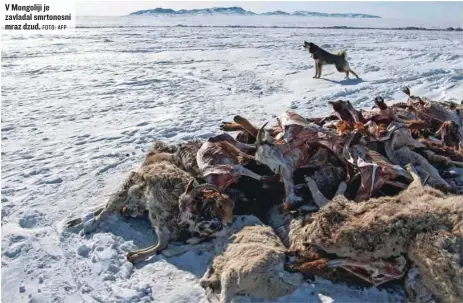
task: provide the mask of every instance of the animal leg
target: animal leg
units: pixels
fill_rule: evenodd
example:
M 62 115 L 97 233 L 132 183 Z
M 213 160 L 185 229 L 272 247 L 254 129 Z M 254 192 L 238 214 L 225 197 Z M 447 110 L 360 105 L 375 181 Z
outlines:
M 221 294 L 220 303 L 231 303 L 234 296 L 235 296 L 237 289 L 237 282 L 238 278 L 234 272 L 224 272 L 226 273 L 222 273 L 221 280 Z
M 349 68 L 349 70 L 358 80 L 359 78 L 359 77 L 353 70 Z
M 105 206 L 99 208 L 84 218 L 76 218 L 65 223 L 67 227 L 72 227 L 83 223 L 83 229 L 79 234 L 89 233 L 95 230 L 101 221 L 109 214 L 118 212 L 126 206 L 132 207 L 130 205 L 131 198 L 135 195 L 137 197 L 137 190 L 139 190 L 142 185 L 138 184 L 143 180 L 140 174 L 136 172 L 131 172 L 128 178 L 126 178 L 124 182 L 117 192 L 111 195 L 108 201 Z
M 235 146 L 241 151 L 247 154 L 250 153 L 255 153 L 256 149 L 256 147 L 250 144 L 240 143 L 242 142 L 237 142 Z
M 211 287 L 207 287 L 206 290 L 206 297 L 208 301 L 208 302 L 213 303 L 220 303 L 220 298 L 219 300 L 218 296 Z
M 83 223 L 82 217 L 78 217 L 80 218 L 77 218 L 67 221 L 65 225 L 67 226 L 65 227 L 73 227 L 78 225 L 82 223 Z M 100 207 L 95 211 L 91 213 L 93 217 L 97 216 L 103 211 L 105 207 Z
M 106 208 L 101 211 L 100 211 L 98 215 L 83 223 L 84 225 L 83 232 L 82 230 L 81 234 L 83 233 L 87 234 L 93 232 L 98 226 L 100 222 L 104 220 L 107 216 L 108 214 L 112 212 L 107 206 Z
M 238 115 L 233 118 L 234 122 L 238 124 L 251 135 L 254 137 L 256 137 L 258 132 L 258 129 L 254 126 L 245 118 L 241 116 Z
M 299 197 L 295 194 L 294 189 L 294 185 L 292 175 L 292 171 L 289 170 L 289 169 L 284 166 L 282 168 L 281 165 L 278 171 L 278 172 L 281 177 L 281 179 L 283 182 L 285 190 L 286 201 L 285 202 L 285 209 L 290 210 L 299 202 L 303 199 Z
M 165 227 L 161 228 L 156 228 L 156 232 L 158 236 L 158 244 L 154 245 L 147 248 L 128 252 L 127 257 L 128 261 L 135 263 L 146 259 L 158 253 L 167 247 L 171 236 L 171 232 Z
M 203 288 L 209 287 L 212 282 L 211 278 L 213 273 L 214 273 L 214 268 L 211 266 L 209 266 L 207 270 L 203 276 L 200 280 L 200 286 Z
M 345 76 L 346 79 L 349 78 L 349 70 L 346 70 L 345 72 L 346 74 L 346 78 Z
M 319 206 L 319 209 L 327 204 L 328 204 L 329 200 L 325 198 L 318 188 L 318 187 L 314 180 L 310 177 L 306 177 L 305 179 L 308 186 L 310 190 L 315 203 Z
M 318 64 L 316 61 L 315 68 L 315 76 L 312 78 L 317 78 L 318 74 Z
M 389 261 L 371 259 L 369 262 L 363 262 L 352 259 L 333 259 L 327 262 L 329 268 L 341 267 L 368 282 L 376 286 L 389 281 L 399 279 L 404 275 L 407 262 L 403 256 L 401 256 Z
M 418 173 L 412 164 L 408 164 L 407 163 L 406 168 L 411 175 L 413 179 L 413 181 L 417 182 L 418 184 L 422 184 L 421 178 L 419 177 Z
M 251 178 L 255 179 L 259 181 L 260 181 L 264 178 L 263 177 L 244 167 L 240 165 L 235 165 L 235 167 L 241 175 L 250 177 Z
M 343 181 L 343 182 L 340 183 L 336 192 L 334 196 L 334 197 L 339 196 L 344 196 L 344 194 L 347 189 L 347 183 Z
M 320 78 L 322 73 L 322 68 L 323 64 L 321 63 L 319 63 L 318 66 L 318 78 Z
M 222 122 L 222 125 L 219 126 L 220 130 L 225 131 L 242 131 L 244 130 L 242 126 L 234 122 Z

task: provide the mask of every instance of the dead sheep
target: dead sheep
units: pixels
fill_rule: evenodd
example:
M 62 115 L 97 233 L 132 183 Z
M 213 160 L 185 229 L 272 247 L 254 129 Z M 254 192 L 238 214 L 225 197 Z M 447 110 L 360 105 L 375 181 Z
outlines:
M 85 217 L 71 220 L 66 223 L 68 228 L 82 224 L 85 233 L 90 233 L 110 214 L 116 214 L 122 211 L 127 212 L 133 216 L 137 216 L 146 212 L 157 235 L 158 243 L 147 248 L 129 252 L 127 257 L 130 262 L 138 262 L 164 250 L 170 241 L 175 241 L 194 229 L 202 236 L 207 237 L 222 228 L 222 223 L 227 224 L 231 218 L 230 214 L 233 203 L 229 198 L 223 195 L 215 196 L 206 200 L 200 197 L 204 192 L 216 188 L 206 184 L 195 187 L 196 183 L 190 174 L 177 166 L 178 158 L 175 153 L 178 149 L 158 142 L 147 155 L 142 165 L 136 170 L 132 171 L 115 193 L 111 195 L 106 205 Z M 198 218 L 197 222 L 190 219 L 184 223 L 181 218 L 193 218 Z
M 463 238 L 462 234 L 457 235 L 441 230 L 439 231 L 419 234 L 410 246 L 409 253 L 409 257 L 413 262 L 419 271 L 419 282 L 424 286 L 415 288 L 413 293 L 407 288 L 407 294 L 415 293 L 415 297 L 422 298 L 428 297 L 429 293 L 445 302 L 463 302 L 463 296 Z
M 291 250 L 304 251 L 313 246 L 325 252 L 347 260 L 354 260 L 360 264 L 368 264 L 376 260 L 389 260 L 406 255 L 416 267 L 420 275 L 419 287 L 407 287 L 411 297 L 417 299 L 432 296 L 443 302 L 463 302 L 463 269 L 460 258 L 463 240 L 463 195 L 447 195 L 438 190 L 428 186 L 423 186 L 421 180 L 412 166 L 407 167 L 413 178 L 413 182 L 397 196 L 374 198 L 358 203 L 348 201 L 343 195 L 337 195 L 333 200 L 328 202 L 320 194 L 313 182 L 308 183 L 315 200 L 322 199 L 316 204 L 326 204 L 319 212 L 312 215 L 289 220 L 282 218 L 274 220 L 273 224 L 279 222 L 283 232 L 279 232 L 289 245 Z
M 304 227 L 305 242 L 316 245 L 325 251 L 339 256 L 357 259 L 382 258 L 390 258 L 408 252 L 409 245 L 418 233 L 439 229 L 445 226 L 452 232 L 460 233 L 463 225 L 463 199 L 462 195 L 454 196 L 445 194 L 438 190 L 428 186 L 423 186 L 419 177 L 414 170 L 409 170 L 415 180 L 406 189 L 396 196 L 373 198 L 361 203 L 356 203 L 349 201 L 342 195 L 337 196 L 310 219 L 314 221 Z M 318 199 L 316 194 L 313 199 Z M 311 188 L 312 193 L 316 192 Z
M 207 290 L 209 299 L 213 300 L 216 294 L 220 294 L 220 303 L 230 303 L 235 295 L 246 295 L 269 300 L 292 293 L 302 282 L 302 275 L 298 273 L 288 273 L 284 268 L 286 257 L 286 248 L 271 227 L 264 225 L 260 220 L 253 216 L 237 216 L 231 226 L 216 234 L 214 242 L 218 254 L 213 260 L 211 265 L 200 281 L 201 286 Z

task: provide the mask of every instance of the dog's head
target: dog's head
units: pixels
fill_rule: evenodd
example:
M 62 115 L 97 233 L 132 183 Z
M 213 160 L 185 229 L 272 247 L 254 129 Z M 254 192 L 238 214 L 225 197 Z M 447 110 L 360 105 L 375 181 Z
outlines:
M 180 196 L 179 203 L 180 210 L 179 221 L 179 226 L 184 226 L 192 233 L 199 234 L 200 237 L 206 237 L 211 236 L 222 229 L 224 225 L 227 225 L 233 221 L 233 201 L 226 195 L 221 193 L 214 185 L 208 184 L 202 184 L 194 187 L 191 181 L 187 186 L 184 193 Z
M 304 50 L 310 51 L 308 52 L 313 53 L 315 50 L 317 46 L 314 43 L 310 42 L 304 41 L 304 46 L 303 44 Z

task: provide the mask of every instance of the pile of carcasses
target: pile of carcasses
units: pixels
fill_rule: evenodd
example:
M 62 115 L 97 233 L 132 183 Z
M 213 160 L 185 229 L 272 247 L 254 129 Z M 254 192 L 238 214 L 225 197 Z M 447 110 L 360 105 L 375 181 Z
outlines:
M 244 117 L 234 116 L 234 122 L 223 122 L 220 128 L 224 132 L 205 141 L 191 141 L 172 146 L 157 142 L 138 171 L 131 174 L 117 195 L 113 195 L 105 209 L 96 210 L 97 221 L 107 212 L 120 207 L 133 217 L 147 211 L 158 235 L 159 245 L 129 253 L 128 258 L 132 263 L 161 251 L 166 255 L 167 242 L 186 225 L 191 249 L 201 241 L 213 243 L 217 254 L 200 283 L 212 299 L 220 296 L 220 302 L 230 302 L 235 294 L 246 294 L 264 299 L 271 299 L 291 293 L 306 278 L 318 276 L 337 281 L 378 286 L 385 283 L 398 283 L 404 286 L 409 300 L 415 302 L 463 302 L 463 106 L 450 103 L 432 101 L 411 95 L 409 88 L 405 88 L 408 100 L 403 103 L 386 104 L 381 97 L 376 97 L 372 110 L 356 110 L 349 101 L 329 101 L 335 113 L 321 118 L 306 118 L 292 112 L 285 112 L 273 127 L 257 127 Z M 68 227 L 84 221 L 80 218 L 69 221 Z M 238 132 L 235 138 L 226 132 Z
M 322 276 L 331 280 L 378 285 L 388 282 L 404 284 L 409 300 L 417 302 L 463 302 L 463 106 L 448 102 L 437 102 L 411 95 L 409 88 L 404 88 L 408 101 L 387 103 L 380 97 L 375 98 L 371 110 L 356 110 L 349 101 L 337 101 L 329 102 L 335 112 L 326 117 L 310 118 L 291 112 L 285 112 L 273 127 L 257 127 L 242 116 L 234 116 L 234 122 L 223 122 L 220 129 L 226 132 L 238 131 L 235 138 L 225 133 L 211 138 L 201 145 L 197 155 L 198 176 L 235 200 L 234 215 L 251 213 L 273 228 L 288 250 L 285 270 L 299 272 L 306 276 Z

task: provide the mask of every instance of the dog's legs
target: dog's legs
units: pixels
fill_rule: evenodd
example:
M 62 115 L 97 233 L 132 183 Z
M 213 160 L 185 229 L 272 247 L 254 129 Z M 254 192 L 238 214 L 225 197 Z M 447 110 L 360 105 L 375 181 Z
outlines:
M 315 63 L 315 74 L 313 78 L 317 78 L 318 72 L 318 63 Z
M 171 232 L 165 227 L 160 228 L 156 228 L 156 233 L 158 237 L 158 244 L 154 245 L 147 248 L 128 252 L 127 257 L 128 261 L 135 263 L 147 259 L 147 258 L 156 254 L 167 247 L 168 244 L 171 237 Z
M 346 77 L 345 76 L 346 79 L 349 78 L 349 70 L 347 69 L 346 71 L 345 69 Z
M 318 63 L 318 77 L 316 78 L 320 78 L 322 73 L 322 68 L 323 64 L 321 63 L 322 62 Z
M 349 68 L 349 71 L 355 76 L 356 76 L 357 79 L 359 79 L 359 77 L 353 70 Z M 348 72 L 347 73 L 348 75 Z

